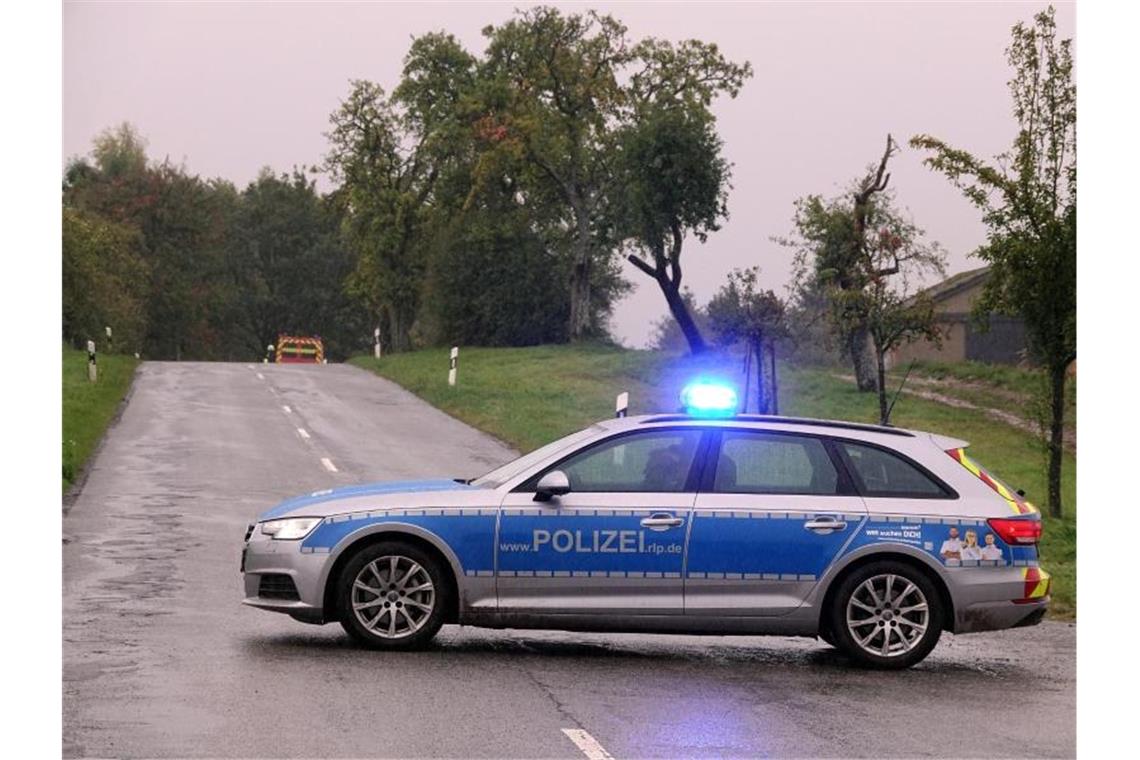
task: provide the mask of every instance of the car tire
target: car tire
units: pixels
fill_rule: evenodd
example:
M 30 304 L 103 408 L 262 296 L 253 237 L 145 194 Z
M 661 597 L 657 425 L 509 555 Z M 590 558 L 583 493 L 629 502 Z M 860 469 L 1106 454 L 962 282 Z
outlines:
M 348 560 L 338 577 L 337 604 L 341 625 L 352 638 L 370 648 L 388 650 L 407 650 L 421 648 L 431 640 L 441 627 L 451 594 L 450 574 L 436 557 L 415 544 L 402 541 L 382 541 L 363 548 Z
M 944 617 L 943 603 L 934 584 L 926 573 L 910 564 L 891 560 L 882 560 L 863 565 L 844 577 L 832 598 L 829 614 L 830 632 L 837 646 L 860 665 L 878 669 L 902 669 L 910 667 L 924 659 L 936 645 L 941 635 Z

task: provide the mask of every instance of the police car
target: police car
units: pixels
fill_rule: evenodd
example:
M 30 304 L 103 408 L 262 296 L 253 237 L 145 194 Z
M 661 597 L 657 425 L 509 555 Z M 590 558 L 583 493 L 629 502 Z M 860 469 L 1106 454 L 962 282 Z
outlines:
M 736 394 L 720 385 L 696 384 L 686 389 L 687 413 L 623 417 L 594 424 L 470 481 L 442 479 L 369 484 L 312 493 L 280 503 L 248 527 L 242 557 L 246 604 L 310 623 L 338 622 L 361 644 L 380 649 L 410 649 L 426 644 L 443 624 L 595 631 L 818 636 L 866 666 L 903 669 L 925 658 L 944 631 L 962 633 L 1034 625 L 1046 614 L 1050 579 L 1037 561 L 1041 519 L 1036 509 L 966 454 L 966 442 L 929 433 L 855 423 L 734 414 Z

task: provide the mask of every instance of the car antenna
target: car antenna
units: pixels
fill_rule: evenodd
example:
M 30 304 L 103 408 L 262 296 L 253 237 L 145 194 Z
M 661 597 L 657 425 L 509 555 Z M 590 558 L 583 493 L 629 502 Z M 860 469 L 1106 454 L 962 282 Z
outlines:
M 882 423 L 885 426 L 890 426 L 890 416 L 908 378 L 910 373 L 914 366 L 916 360 L 912 360 L 909 365 L 901 381 L 899 386 L 894 395 L 886 413 L 885 418 Z

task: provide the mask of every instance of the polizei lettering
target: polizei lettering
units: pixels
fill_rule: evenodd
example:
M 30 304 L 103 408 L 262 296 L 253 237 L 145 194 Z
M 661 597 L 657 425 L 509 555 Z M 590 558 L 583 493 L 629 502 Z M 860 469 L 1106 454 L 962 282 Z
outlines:
M 585 530 L 556 530 L 534 529 L 531 542 L 502 543 L 499 550 L 507 552 L 539 552 L 546 548 L 559 553 L 638 554 L 678 554 L 682 552 L 682 544 L 674 542 L 668 543 L 647 542 L 645 530 L 611 530 L 607 529 Z

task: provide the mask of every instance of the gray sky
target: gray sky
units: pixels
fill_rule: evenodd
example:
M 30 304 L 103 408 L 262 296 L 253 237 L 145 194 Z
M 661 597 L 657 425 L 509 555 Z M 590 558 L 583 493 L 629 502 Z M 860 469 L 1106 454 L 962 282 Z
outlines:
M 684 256 L 685 282 L 704 303 L 734 267 L 761 265 L 766 285 L 783 295 L 792 255 L 768 239 L 789 232 L 793 200 L 808 193 L 834 194 L 880 155 L 888 130 L 901 142 L 925 131 L 987 157 L 1007 148 L 1013 136 L 1004 53 L 1011 26 L 1047 6 L 1044 2 L 922 3 L 596 3 L 550 3 L 574 10 L 593 8 L 613 14 L 628 26 L 631 37 L 696 38 L 717 43 L 732 61 L 750 60 L 756 72 L 737 99 L 715 106 L 727 157 L 734 165 L 729 221 L 702 246 L 690 240 Z M 64 2 L 64 155 L 85 154 L 98 131 L 124 120 L 134 123 L 148 140 L 151 157 L 169 156 L 204 177 L 221 176 L 243 187 L 265 165 L 279 171 L 322 160 L 328 119 L 354 77 L 393 87 L 412 36 L 442 28 L 454 34 L 473 52 L 483 52 L 482 27 L 503 22 L 520 3 L 130 3 Z M 917 223 L 948 250 L 950 274 L 978 265 L 966 256 L 985 239 L 978 214 L 945 179 L 921 166 L 919 154 L 907 148 L 892 161 L 892 186 Z M 657 285 L 626 264 L 627 276 L 638 288 L 615 309 L 614 334 L 629 346 L 644 346 L 652 322 L 667 312 Z M 1075 36 L 1075 4 L 1055 2 L 1060 36 Z

